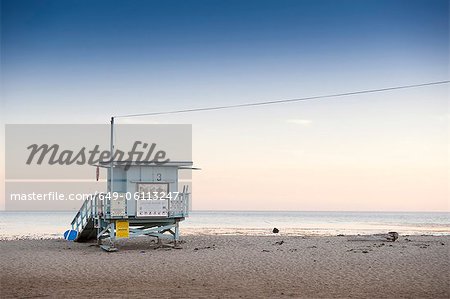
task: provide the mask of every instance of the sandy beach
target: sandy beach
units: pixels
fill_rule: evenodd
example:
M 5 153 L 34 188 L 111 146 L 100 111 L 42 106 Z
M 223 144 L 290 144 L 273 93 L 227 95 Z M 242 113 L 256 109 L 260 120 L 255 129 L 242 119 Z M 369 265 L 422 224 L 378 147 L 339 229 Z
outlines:
M 450 236 L 401 236 L 397 242 L 367 241 L 352 241 L 346 236 L 327 237 L 263 236 L 213 236 L 204 235 L 183 237 L 182 249 L 155 248 L 155 243 L 145 239 L 123 240 L 118 243 L 119 252 L 108 253 L 101 250 L 93 243 L 76 243 L 53 239 L 35 240 L 13 240 L 0 242 L 2 298 L 14 298 L 51 297 L 55 298 L 97 296 L 105 297 L 196 298 L 355 298 L 446 298 L 450 296 L 449 252 Z

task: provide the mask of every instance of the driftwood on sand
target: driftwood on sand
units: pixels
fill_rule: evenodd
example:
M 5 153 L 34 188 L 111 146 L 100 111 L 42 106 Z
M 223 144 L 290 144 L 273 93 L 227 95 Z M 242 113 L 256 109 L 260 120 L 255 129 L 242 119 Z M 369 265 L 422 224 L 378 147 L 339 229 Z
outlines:
M 397 240 L 399 236 L 397 232 L 389 232 L 386 234 L 382 234 L 364 235 L 350 236 L 348 237 L 348 241 L 382 241 L 393 242 Z

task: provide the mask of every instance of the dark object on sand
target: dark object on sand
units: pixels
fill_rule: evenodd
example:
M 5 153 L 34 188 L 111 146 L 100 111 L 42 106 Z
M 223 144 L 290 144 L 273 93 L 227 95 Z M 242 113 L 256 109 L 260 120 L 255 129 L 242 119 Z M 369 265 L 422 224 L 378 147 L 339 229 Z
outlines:
M 275 242 L 275 245 L 281 245 L 285 242 L 282 240 L 280 241 Z
M 398 239 L 399 235 L 397 232 L 388 232 L 389 237 L 387 237 L 387 240 L 390 241 L 394 242 L 395 241 Z
M 279 230 L 277 228 L 273 228 L 272 232 L 275 233 L 279 233 Z
M 383 234 L 365 235 L 349 236 L 348 241 L 384 241 L 393 242 L 397 240 L 399 236 L 400 235 L 396 232 L 388 232 L 387 234 Z

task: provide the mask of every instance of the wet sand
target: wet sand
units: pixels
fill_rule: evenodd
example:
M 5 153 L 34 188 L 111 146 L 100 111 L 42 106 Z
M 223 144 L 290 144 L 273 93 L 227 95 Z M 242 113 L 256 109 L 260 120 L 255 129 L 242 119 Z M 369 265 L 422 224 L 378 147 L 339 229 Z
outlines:
M 118 243 L 119 252 L 106 253 L 92 243 L 75 243 L 62 240 L 20 240 L 0 241 L 1 279 L 1 298 L 18 297 L 22 298 L 45 297 L 55 298 L 97 296 L 105 297 L 190 298 L 416 298 L 450 298 L 450 273 L 449 260 L 450 236 L 401 236 L 397 242 L 367 241 L 350 241 L 348 236 L 333 237 L 258 236 L 185 236 L 181 249 L 155 248 L 156 244 L 148 239 L 123 240 Z

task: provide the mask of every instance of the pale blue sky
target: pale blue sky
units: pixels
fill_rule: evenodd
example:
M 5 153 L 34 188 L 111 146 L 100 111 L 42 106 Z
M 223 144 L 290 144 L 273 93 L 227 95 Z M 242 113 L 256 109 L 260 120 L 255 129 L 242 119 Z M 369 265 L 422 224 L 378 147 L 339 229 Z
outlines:
M 449 44 L 449 1 L 170 1 L 3 1 L 1 27 L 1 99 L 1 123 L 107 123 L 111 115 L 167 110 L 299 97 L 444 80 L 448 80 Z M 442 86 L 295 104 L 174 116 L 133 119 L 128 122 L 193 123 L 194 162 L 204 169 L 194 177 L 195 199 L 194 208 L 205 209 L 390 210 L 448 210 L 448 87 Z

